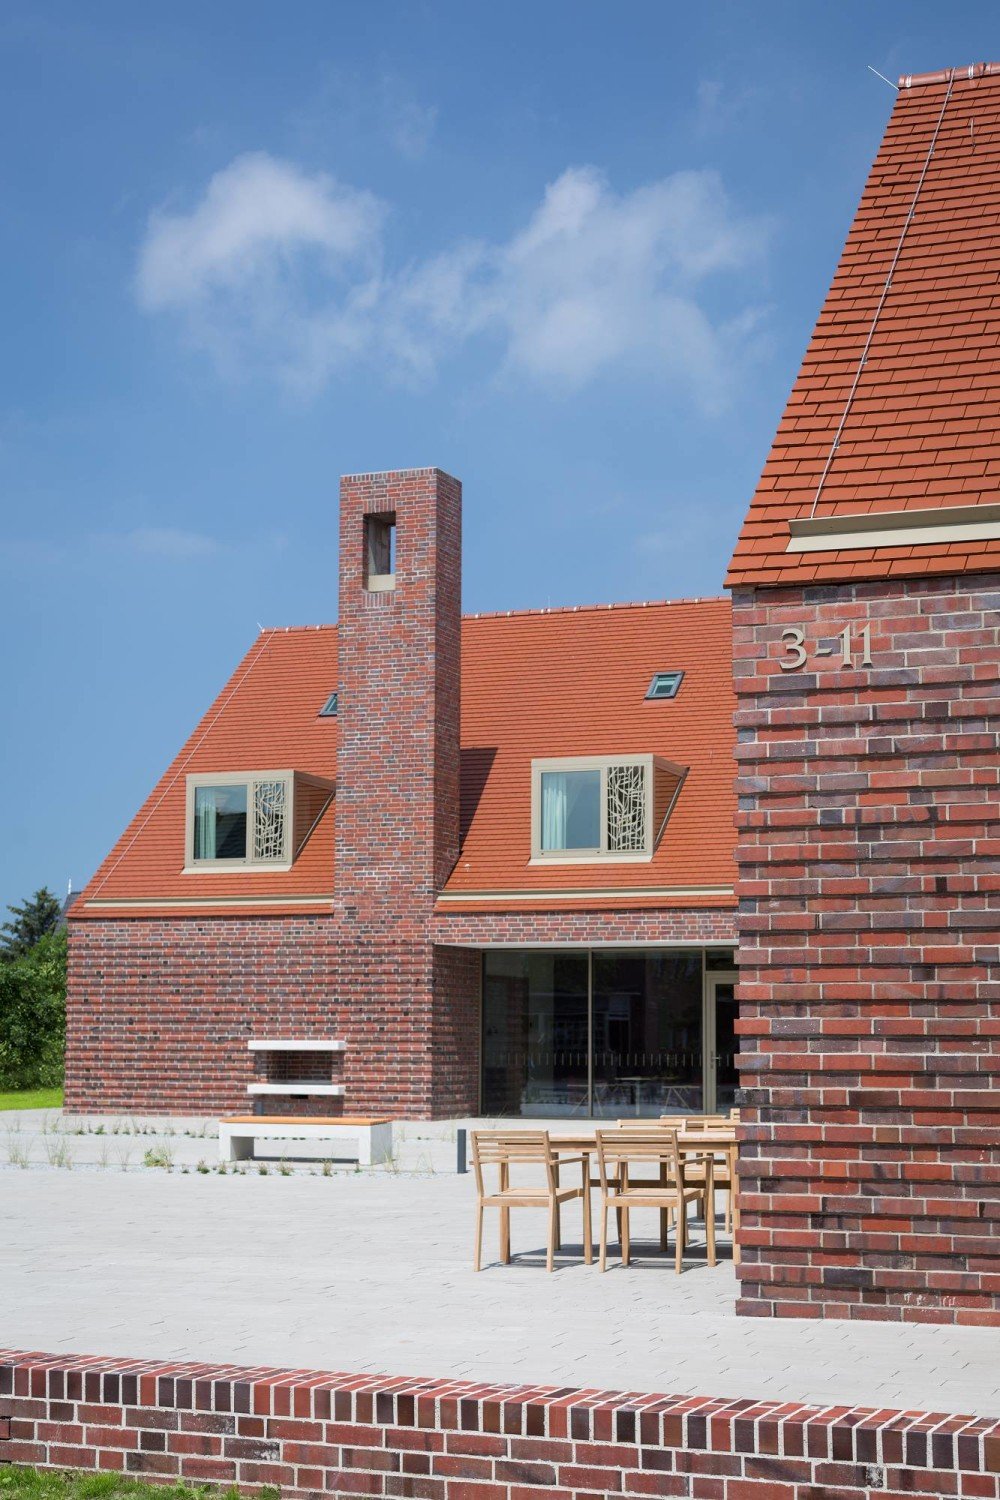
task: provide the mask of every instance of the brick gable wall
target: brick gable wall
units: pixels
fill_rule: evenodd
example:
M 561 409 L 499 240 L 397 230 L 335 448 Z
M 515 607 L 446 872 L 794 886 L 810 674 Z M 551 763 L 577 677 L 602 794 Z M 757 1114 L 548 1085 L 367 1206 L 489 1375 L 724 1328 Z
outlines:
M 1000 1323 L 1000 756 L 1000 576 L 738 592 L 733 601 L 739 773 L 741 1077 L 752 1107 L 744 1109 L 742 1312 Z M 864 623 L 871 623 L 872 666 L 847 670 L 840 664 L 840 632 L 850 625 L 856 654 Z M 809 658 L 799 670 L 781 671 L 784 630 L 801 629 Z

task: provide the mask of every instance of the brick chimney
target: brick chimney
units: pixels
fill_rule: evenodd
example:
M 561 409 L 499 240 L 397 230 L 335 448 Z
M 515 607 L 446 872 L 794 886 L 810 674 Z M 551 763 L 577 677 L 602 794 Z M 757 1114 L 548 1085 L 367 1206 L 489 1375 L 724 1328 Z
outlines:
M 459 835 L 461 559 L 461 484 L 436 468 L 345 476 L 341 482 L 339 612 L 338 758 L 336 806 L 336 894 L 338 910 L 349 921 L 396 923 L 425 917 L 458 857 Z

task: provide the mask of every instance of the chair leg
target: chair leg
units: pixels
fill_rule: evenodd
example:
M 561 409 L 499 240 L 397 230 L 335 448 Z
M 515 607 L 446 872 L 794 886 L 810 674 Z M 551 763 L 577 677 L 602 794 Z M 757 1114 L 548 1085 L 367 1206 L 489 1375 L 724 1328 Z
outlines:
M 510 1210 L 506 1207 L 500 1207 L 500 1255 L 501 1263 L 510 1264 Z
M 554 1270 L 554 1259 L 558 1230 L 558 1202 L 554 1197 L 550 1200 L 549 1209 L 549 1221 L 546 1268 L 548 1273 Z
M 621 1211 L 621 1257 L 623 1266 L 627 1267 L 630 1263 L 630 1211 L 627 1207 Z
M 686 1203 L 682 1201 L 678 1206 L 675 1234 L 675 1270 L 678 1274 L 682 1271 L 683 1252 L 685 1247 L 686 1237 L 687 1211 Z
M 731 1188 L 727 1191 L 725 1205 L 725 1229 L 727 1233 L 732 1234 L 732 1191 Z
M 607 1202 L 602 1197 L 599 1251 L 599 1266 L 601 1273 L 606 1270 L 607 1251 L 608 1209 Z
M 556 1226 L 555 1239 L 555 1247 L 557 1251 L 561 1251 L 562 1247 L 561 1222 L 561 1202 L 557 1199 L 555 1203 L 555 1222 Z
M 482 1202 L 477 1202 L 474 1270 L 478 1273 L 481 1269 L 481 1260 L 483 1229 L 484 1208 Z

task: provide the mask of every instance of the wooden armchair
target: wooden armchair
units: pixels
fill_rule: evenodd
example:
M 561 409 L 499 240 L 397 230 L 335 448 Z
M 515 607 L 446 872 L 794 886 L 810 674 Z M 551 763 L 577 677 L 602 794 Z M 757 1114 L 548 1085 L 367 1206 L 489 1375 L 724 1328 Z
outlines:
M 477 1188 L 476 1233 L 474 1269 L 478 1272 L 481 1268 L 484 1211 L 487 1206 L 498 1208 L 500 1216 L 500 1260 L 504 1265 L 510 1262 L 510 1209 L 518 1207 L 545 1208 L 548 1212 L 548 1226 L 546 1270 L 553 1271 L 555 1252 L 561 1242 L 560 1210 L 562 1203 L 577 1198 L 583 1199 L 583 1238 L 585 1263 L 592 1262 L 592 1242 L 590 1196 L 590 1176 L 585 1158 L 578 1156 L 560 1158 L 553 1152 L 548 1131 L 510 1130 L 506 1131 L 475 1131 L 471 1132 L 472 1164 Z M 511 1168 L 541 1167 L 545 1181 L 538 1186 L 511 1182 Z M 580 1186 L 561 1186 L 559 1178 L 560 1165 L 582 1164 Z M 495 1191 L 488 1191 L 485 1182 L 485 1169 L 497 1170 L 498 1185 Z
M 648 1207 L 660 1209 L 662 1222 L 665 1211 L 672 1211 L 675 1236 L 675 1270 L 681 1272 L 686 1239 L 688 1205 L 712 1190 L 712 1156 L 705 1157 L 705 1178 L 699 1185 L 688 1182 L 689 1166 L 678 1150 L 677 1131 L 654 1126 L 644 1133 L 633 1129 L 597 1130 L 596 1135 L 601 1202 L 600 1269 L 606 1270 L 607 1244 L 607 1216 L 610 1209 L 621 1215 L 621 1256 L 623 1266 L 630 1263 L 630 1212 L 633 1208 Z M 710 1213 L 705 1217 L 708 1265 L 716 1264 L 714 1222 Z M 656 1166 L 657 1179 L 633 1180 L 632 1173 L 634 1166 Z

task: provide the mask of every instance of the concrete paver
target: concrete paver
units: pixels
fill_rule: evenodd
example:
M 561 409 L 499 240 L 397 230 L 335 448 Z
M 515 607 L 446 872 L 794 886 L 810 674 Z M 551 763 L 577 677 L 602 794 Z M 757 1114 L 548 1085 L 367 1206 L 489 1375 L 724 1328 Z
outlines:
M 880 1405 L 1000 1417 L 1000 1334 L 995 1330 L 895 1324 L 737 1319 L 735 1276 L 728 1258 L 713 1269 L 694 1258 L 680 1278 L 653 1252 L 627 1271 L 614 1264 L 604 1276 L 579 1260 L 578 1204 L 568 1209 L 566 1254 L 552 1277 L 540 1264 L 545 1215 L 523 1212 L 513 1216 L 514 1265 L 471 1272 L 474 1183 L 447 1170 L 321 1174 L 220 1175 L 84 1164 L 80 1149 L 72 1167 L 0 1165 L 0 1331 L 7 1346 L 56 1352 L 199 1359 L 365 1372 L 569 1384 L 670 1393 Z M 453 1167 L 453 1137 L 446 1129 L 418 1149 Z M 178 1155 L 214 1160 L 212 1139 L 182 1139 Z M 496 1255 L 496 1216 L 488 1221 L 487 1255 Z M 131 1161 L 140 1162 L 145 1148 L 137 1137 Z M 653 1241 L 653 1219 L 636 1227 Z

